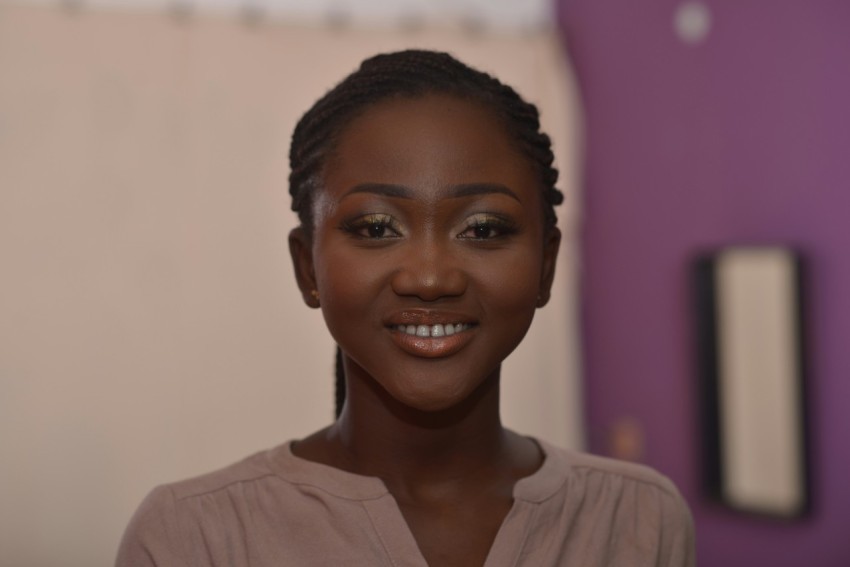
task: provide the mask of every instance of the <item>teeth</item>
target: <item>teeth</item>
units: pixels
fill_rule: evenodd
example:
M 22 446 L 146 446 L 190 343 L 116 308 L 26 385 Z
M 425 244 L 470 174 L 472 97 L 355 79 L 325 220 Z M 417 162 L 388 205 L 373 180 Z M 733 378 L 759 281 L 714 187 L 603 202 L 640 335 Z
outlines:
M 468 324 L 457 323 L 444 325 L 440 324 L 432 325 L 404 325 L 400 324 L 396 326 L 397 330 L 411 336 L 424 337 L 438 337 L 449 336 L 463 331 L 469 328 Z

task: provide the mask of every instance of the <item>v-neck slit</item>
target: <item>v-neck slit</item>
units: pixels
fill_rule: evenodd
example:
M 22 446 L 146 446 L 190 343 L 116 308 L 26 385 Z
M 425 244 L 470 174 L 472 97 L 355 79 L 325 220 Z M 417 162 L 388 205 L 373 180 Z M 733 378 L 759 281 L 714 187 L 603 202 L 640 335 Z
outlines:
M 387 494 L 381 498 L 365 500 L 362 504 L 381 543 L 392 567 L 429 567 L 409 525 L 405 519 L 397 502 L 391 494 Z M 509 567 L 517 564 L 530 531 L 535 522 L 539 506 L 537 503 L 514 499 L 512 506 L 499 528 L 486 557 L 483 567 Z
M 397 503 L 392 495 L 388 492 L 381 498 L 364 501 L 362 504 L 379 539 L 393 567 L 429 567 L 408 524 L 405 520 Z
M 504 519 L 495 537 L 484 563 L 483 567 L 509 567 L 517 565 L 532 525 L 534 525 L 539 509 L 539 505 L 515 498 L 510 510 Z M 524 516 L 522 508 L 530 508 L 527 518 L 521 518 Z M 521 530 L 521 535 L 515 539 L 511 536 Z

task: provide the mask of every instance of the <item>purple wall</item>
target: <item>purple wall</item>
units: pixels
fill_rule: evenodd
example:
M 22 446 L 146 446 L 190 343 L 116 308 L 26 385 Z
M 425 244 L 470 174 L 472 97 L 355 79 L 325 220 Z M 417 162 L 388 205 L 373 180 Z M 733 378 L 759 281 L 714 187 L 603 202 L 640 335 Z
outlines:
M 850 3 L 839 0 L 705 0 L 713 14 L 713 29 L 704 44 L 682 44 L 673 31 L 674 0 L 561 0 L 560 19 L 580 83 L 586 111 L 585 222 L 583 249 L 584 334 L 590 446 L 596 452 L 607 453 L 606 430 L 624 415 L 638 419 L 646 429 L 646 461 L 675 479 L 691 504 L 697 525 L 700 567 L 802 566 L 835 567 L 850 565 Z M 692 321 L 689 309 L 688 260 L 697 248 L 735 243 L 774 243 L 795 245 L 805 253 L 809 268 L 809 339 L 814 508 L 811 518 L 792 524 L 736 515 L 705 501 L 700 494 Z

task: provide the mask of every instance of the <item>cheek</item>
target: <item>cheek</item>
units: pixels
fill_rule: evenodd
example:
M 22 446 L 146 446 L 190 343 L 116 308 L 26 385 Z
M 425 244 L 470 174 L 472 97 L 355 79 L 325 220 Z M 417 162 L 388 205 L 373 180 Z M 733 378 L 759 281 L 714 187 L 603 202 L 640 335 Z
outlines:
M 510 342 L 518 341 L 525 335 L 536 311 L 540 289 L 540 278 L 542 266 L 542 255 L 534 248 L 530 247 L 523 253 L 518 251 L 512 258 L 505 258 L 495 265 L 488 266 L 486 275 L 478 278 L 482 288 L 481 294 L 489 297 L 489 316 L 502 320 L 505 339 Z
M 372 308 L 375 300 L 380 296 L 382 289 L 385 285 L 386 275 L 381 272 L 380 263 L 371 260 L 363 254 L 352 253 L 351 249 L 329 241 L 320 254 L 313 256 L 318 259 L 315 265 L 317 283 L 319 289 L 322 311 L 332 333 L 336 335 L 342 322 L 349 325 L 359 322 L 375 312 Z
M 523 251 L 519 250 L 508 256 L 504 256 L 488 261 L 479 261 L 474 264 L 467 264 L 474 267 L 472 278 L 494 303 L 499 305 L 503 308 L 510 308 L 523 310 L 535 305 L 539 291 L 542 259 L 530 250 Z

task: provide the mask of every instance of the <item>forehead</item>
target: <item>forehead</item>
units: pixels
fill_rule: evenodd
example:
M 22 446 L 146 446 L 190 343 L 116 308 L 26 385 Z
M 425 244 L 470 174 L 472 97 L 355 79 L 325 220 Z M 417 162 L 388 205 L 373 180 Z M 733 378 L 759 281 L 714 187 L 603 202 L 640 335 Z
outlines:
M 536 199 L 539 192 L 534 169 L 528 158 L 522 153 L 497 114 L 484 103 L 448 95 L 431 94 L 415 98 L 395 98 L 376 103 L 347 124 L 339 134 L 333 154 L 326 165 L 325 174 L 326 188 L 331 191 L 364 182 L 403 184 L 422 189 L 456 184 L 489 182 L 507 185 L 516 191 L 528 191 L 528 199 Z

